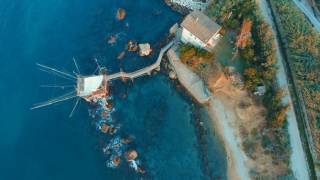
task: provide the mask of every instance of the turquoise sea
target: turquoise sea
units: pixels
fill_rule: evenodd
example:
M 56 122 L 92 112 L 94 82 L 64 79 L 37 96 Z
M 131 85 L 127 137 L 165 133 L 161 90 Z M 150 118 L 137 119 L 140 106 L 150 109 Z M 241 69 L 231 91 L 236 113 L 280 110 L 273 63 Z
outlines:
M 29 110 L 33 104 L 66 93 L 68 89 L 40 88 L 44 84 L 64 84 L 69 82 L 39 71 L 35 64 L 36 62 L 71 72 L 74 68 L 72 57 L 76 58 L 82 74 L 90 75 L 96 69 L 95 58 L 112 73 L 117 71 L 121 68 L 127 71 L 132 71 L 150 64 L 155 61 L 160 46 L 159 42 L 165 39 L 168 34 L 168 29 L 175 23 L 181 21 L 183 17 L 167 7 L 163 0 L 18 0 L 0 0 L 0 91 L 1 95 L 0 104 L 0 180 L 52 180 L 75 179 L 79 180 L 126 179 L 226 179 L 226 156 L 221 143 L 215 133 L 205 111 L 192 101 L 190 97 L 164 74 L 160 73 L 150 77 L 143 77 L 127 83 L 116 81 L 111 84 L 115 107 L 114 118 L 121 127 L 121 133 L 135 136 L 134 145 L 147 172 L 144 176 L 138 175 L 124 163 L 117 169 L 106 168 L 106 158 L 101 149 L 108 139 L 96 130 L 93 119 L 88 114 L 89 105 L 82 101 L 72 118 L 68 117 L 75 101 L 69 101 L 43 109 Z M 117 56 L 121 53 L 129 40 L 135 40 L 142 43 L 149 42 L 155 50 L 154 55 L 148 58 L 141 58 L 134 54 L 127 54 L 123 60 L 117 60 Z M 127 18 L 120 23 L 116 18 L 117 8 L 124 8 L 127 12 Z M 111 46 L 106 42 L 111 35 L 117 35 L 118 39 L 116 44 Z M 204 123 L 201 127 L 200 120 Z

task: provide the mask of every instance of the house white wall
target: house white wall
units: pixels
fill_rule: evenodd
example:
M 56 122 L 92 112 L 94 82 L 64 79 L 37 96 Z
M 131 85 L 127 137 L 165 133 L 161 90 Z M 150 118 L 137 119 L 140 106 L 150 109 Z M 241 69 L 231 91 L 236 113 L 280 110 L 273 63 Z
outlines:
M 183 28 L 182 27 L 181 40 L 181 41 L 185 43 L 189 43 L 193 45 L 198 47 L 203 48 L 205 47 L 205 43 L 200 40 L 200 39 L 195 36 L 190 32 L 187 29 Z
M 198 38 L 191 33 L 191 32 L 186 29 L 182 27 L 181 40 L 184 43 L 189 43 L 197 47 L 205 49 L 209 51 L 211 51 L 219 41 L 220 40 L 222 36 L 217 32 L 212 38 L 210 38 L 208 42 L 203 42 Z

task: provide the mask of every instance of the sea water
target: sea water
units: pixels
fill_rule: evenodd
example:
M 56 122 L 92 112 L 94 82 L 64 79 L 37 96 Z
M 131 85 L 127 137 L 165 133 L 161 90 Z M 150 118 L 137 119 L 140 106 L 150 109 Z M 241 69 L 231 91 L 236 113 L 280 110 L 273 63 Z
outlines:
M 75 69 L 72 58 L 77 60 L 81 74 L 90 75 L 94 72 L 97 66 L 94 59 L 107 68 L 110 73 L 117 72 L 121 69 L 129 72 L 153 63 L 156 59 L 160 44 L 166 37 L 169 29 L 173 24 L 182 20 L 181 16 L 167 7 L 162 0 L 18 0 L 0 0 L 0 91 L 1 95 L 0 108 L 0 179 L 98 179 L 137 179 L 142 177 L 124 163 L 117 169 L 106 168 L 106 158 L 102 151 L 102 147 L 107 144 L 108 138 L 96 131 L 95 123 L 89 115 L 89 105 L 82 101 L 72 117 L 68 118 L 74 104 L 75 100 L 37 110 L 30 110 L 32 104 L 69 92 L 69 88 L 62 89 L 43 88 L 39 86 L 46 84 L 62 84 L 73 85 L 73 82 L 43 73 L 36 68 L 35 63 L 45 64 L 71 73 Z M 144 179 L 226 179 L 226 158 L 222 145 L 218 140 L 207 117 L 184 91 L 183 89 L 177 90 L 176 83 L 171 81 L 162 73 L 152 76 L 142 77 L 131 82 L 124 83 L 120 81 L 112 82 L 111 87 L 115 106 L 114 119 L 121 127 L 121 134 L 134 136 L 134 145 L 147 172 Z M 152 57 L 140 58 L 137 54 L 127 53 L 122 61 L 116 58 L 124 49 L 129 40 L 135 40 L 141 43 L 150 43 L 154 50 Z M 127 13 L 126 19 L 120 22 L 116 18 L 117 8 L 124 8 Z M 111 35 L 117 36 L 117 42 L 113 45 L 106 43 Z M 203 121 L 205 128 L 198 128 L 197 121 Z

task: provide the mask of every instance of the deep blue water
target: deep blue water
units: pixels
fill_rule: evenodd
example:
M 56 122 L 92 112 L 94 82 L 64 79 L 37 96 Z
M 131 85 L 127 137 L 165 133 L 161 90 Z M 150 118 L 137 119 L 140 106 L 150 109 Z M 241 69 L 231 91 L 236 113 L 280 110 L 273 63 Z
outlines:
M 67 92 L 67 90 L 56 90 L 40 88 L 41 84 L 66 83 L 63 79 L 53 77 L 38 70 L 34 64 L 37 62 L 70 71 L 74 69 L 72 57 L 77 58 L 82 74 L 91 74 L 96 68 L 93 58 L 97 58 L 111 72 L 116 72 L 121 68 L 129 72 L 151 63 L 156 59 L 159 42 L 166 37 L 169 27 L 182 18 L 179 14 L 175 13 L 160 0 L 24 0 L 0 0 L 0 91 L 2 95 L 0 100 L 0 161 L 0 179 L 24 179 L 28 180 L 41 179 L 135 179 L 139 177 L 124 164 L 118 169 L 108 169 L 105 165 L 105 158 L 101 151 L 101 145 L 106 143 L 104 138 L 96 130 L 91 119 L 88 114 L 88 105 L 82 102 L 72 118 L 68 118 L 74 102 L 70 101 L 46 108 L 33 111 L 29 110 L 32 104 Z M 146 166 L 148 178 L 155 179 L 207 179 L 211 178 L 224 179 L 226 172 L 226 158 L 221 144 L 215 135 L 204 112 L 194 111 L 199 108 L 192 103 L 191 99 L 181 91 L 177 90 L 175 84 L 162 74 L 149 77 L 143 77 L 131 83 L 114 82 L 112 86 L 114 93 L 114 102 L 117 110 L 114 115 L 115 120 L 121 124 L 121 131 L 135 136 L 135 145 L 143 162 Z M 123 51 L 126 44 L 131 39 L 141 42 L 149 42 L 155 49 L 154 57 L 146 58 L 141 58 L 133 54 L 127 54 L 123 61 L 115 58 Z M 126 9 L 128 15 L 124 22 L 117 21 L 115 17 L 118 7 Z M 205 122 L 206 134 L 200 138 L 196 122 L 199 118 Z M 117 34 L 119 38 L 116 44 L 112 46 L 106 43 L 109 36 Z

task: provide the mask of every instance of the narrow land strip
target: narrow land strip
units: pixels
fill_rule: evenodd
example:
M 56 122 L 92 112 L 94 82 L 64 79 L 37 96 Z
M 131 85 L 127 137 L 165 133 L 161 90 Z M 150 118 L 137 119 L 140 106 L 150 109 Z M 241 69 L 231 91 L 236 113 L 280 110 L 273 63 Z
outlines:
M 278 69 L 277 76 L 277 81 L 280 87 L 284 90 L 286 95 L 283 97 L 282 102 L 285 104 L 290 104 L 292 108 L 291 108 L 287 114 L 288 130 L 292 152 L 290 160 L 292 170 L 296 178 L 305 180 L 309 179 L 308 165 L 306 159 L 305 153 L 302 146 L 300 135 L 297 123 L 297 119 L 292 104 L 291 95 L 288 86 L 288 82 L 287 80 L 283 62 L 283 56 L 279 48 L 276 48 L 277 62 Z M 279 47 L 279 43 L 277 38 L 278 36 L 272 19 L 270 10 L 266 1 L 267 0 L 258 0 L 258 4 L 261 10 L 262 15 L 266 21 L 272 28 L 272 30 L 275 35 L 275 41 L 276 47 Z

